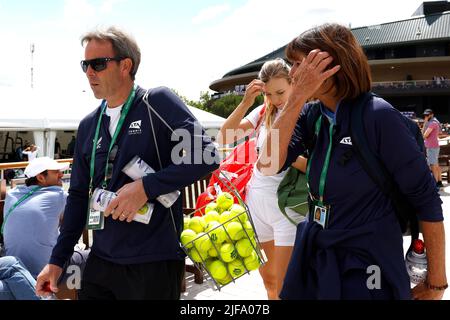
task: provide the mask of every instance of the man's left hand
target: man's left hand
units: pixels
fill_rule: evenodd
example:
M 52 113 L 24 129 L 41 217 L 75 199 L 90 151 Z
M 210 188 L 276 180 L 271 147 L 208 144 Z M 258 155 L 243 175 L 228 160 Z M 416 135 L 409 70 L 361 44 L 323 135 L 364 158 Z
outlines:
M 118 195 L 115 199 L 111 201 L 109 205 L 106 209 L 104 213 L 105 217 L 111 215 L 114 220 L 118 219 L 122 221 L 126 220 L 127 222 L 131 222 L 138 211 L 148 200 L 147 196 L 145 192 L 142 180 L 142 178 L 131 183 L 125 185 L 116 192 Z
M 414 300 L 442 300 L 445 291 L 443 290 L 433 290 L 428 288 L 425 284 L 426 283 L 420 283 L 412 289 L 412 295 Z

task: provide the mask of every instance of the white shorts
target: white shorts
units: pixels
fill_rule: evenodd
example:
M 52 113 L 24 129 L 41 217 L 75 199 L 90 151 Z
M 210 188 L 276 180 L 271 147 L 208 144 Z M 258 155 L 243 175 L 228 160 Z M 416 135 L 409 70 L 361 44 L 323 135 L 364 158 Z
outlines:
M 261 189 L 248 188 L 246 200 L 256 231 L 259 241 L 263 243 L 274 240 L 275 246 L 293 246 L 295 241 L 296 231 L 296 226 L 285 217 L 278 207 L 278 200 L 276 195 L 272 192 Z M 286 209 L 286 212 L 291 219 L 297 222 L 301 222 L 305 218 L 297 213 L 290 209 Z

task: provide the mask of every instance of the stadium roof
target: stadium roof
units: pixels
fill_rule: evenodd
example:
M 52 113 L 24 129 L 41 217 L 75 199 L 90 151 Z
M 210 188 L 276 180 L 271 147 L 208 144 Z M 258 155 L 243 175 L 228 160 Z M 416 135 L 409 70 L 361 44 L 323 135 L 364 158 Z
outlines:
M 450 12 L 446 12 L 431 15 L 414 17 L 409 19 L 376 25 L 357 28 L 352 29 L 352 32 L 362 47 L 367 48 L 381 46 L 409 44 L 428 41 L 435 41 L 450 40 Z
M 450 2 L 446 1 L 435 1 L 431 2 L 425 2 L 417 9 L 412 18 L 377 25 L 355 28 L 352 31 L 361 46 L 366 49 L 399 45 L 417 44 L 418 43 L 442 41 L 450 41 Z M 227 78 L 239 75 L 258 72 L 265 61 L 277 58 L 285 58 L 284 52 L 286 45 L 249 63 L 234 69 L 225 74 L 221 79 L 216 80 L 211 83 L 210 88 L 214 90 L 216 86 Z

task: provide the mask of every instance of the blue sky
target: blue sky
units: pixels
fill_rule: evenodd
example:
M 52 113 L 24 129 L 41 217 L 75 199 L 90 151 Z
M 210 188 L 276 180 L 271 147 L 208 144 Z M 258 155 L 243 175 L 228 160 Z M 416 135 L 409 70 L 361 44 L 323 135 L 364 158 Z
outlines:
M 34 85 L 36 89 L 63 89 L 69 87 L 81 90 L 90 90 L 78 62 L 83 59 L 84 51 L 79 42 L 80 36 L 85 32 L 97 26 L 118 25 L 133 34 L 141 48 L 142 62 L 137 77 L 137 82 L 144 87 L 167 86 L 192 99 L 198 99 L 201 91 L 207 91 L 209 84 L 230 70 L 254 60 L 282 46 L 306 29 L 324 22 L 339 22 L 354 27 L 382 23 L 410 17 L 422 1 L 416 0 L 370 0 L 348 1 L 323 0 L 319 2 L 294 0 L 195 1 L 93 0 L 0 0 L 0 38 L 2 42 L 0 53 L 0 86 L 30 86 L 30 73 L 31 63 L 30 44 L 35 43 L 34 62 Z

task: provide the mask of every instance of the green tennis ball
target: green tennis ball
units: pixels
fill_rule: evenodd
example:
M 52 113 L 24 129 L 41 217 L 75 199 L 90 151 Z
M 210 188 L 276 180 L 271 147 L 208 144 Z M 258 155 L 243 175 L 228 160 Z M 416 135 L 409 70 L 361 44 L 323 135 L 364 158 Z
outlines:
M 197 233 L 190 229 L 185 229 L 181 234 L 180 239 L 182 244 L 188 249 L 192 248 L 193 244 L 192 241 L 197 237 Z
M 260 265 L 259 259 L 257 254 L 254 250 L 249 257 L 244 258 L 244 264 L 247 269 L 248 270 L 250 271 L 258 269 Z
M 208 250 L 208 254 L 210 257 L 214 257 L 214 258 L 219 256 L 219 253 L 214 246 L 212 247 L 210 247 L 212 248 Z
M 203 218 L 204 217 L 202 217 L 195 216 L 191 218 L 189 222 L 189 228 L 197 233 L 203 232 L 206 224 Z
M 240 277 L 246 270 L 246 269 L 243 263 L 240 259 L 236 259 L 229 263 L 228 264 L 228 270 L 231 276 L 235 278 Z
M 209 264 L 209 271 L 212 277 L 217 280 L 225 279 L 227 275 L 227 268 L 225 264 L 222 261 L 216 260 Z
M 222 212 L 227 210 L 231 207 L 234 202 L 234 198 L 233 197 L 230 193 L 226 192 L 222 192 L 217 196 L 216 203 L 218 207 Z
M 212 243 L 209 237 L 206 233 L 200 232 L 202 233 L 198 233 L 198 235 L 194 242 L 195 248 L 202 252 L 206 252 L 212 247 Z
M 250 221 L 248 220 L 246 221 L 244 222 L 246 223 L 243 223 L 245 231 L 246 231 L 249 238 L 253 239 L 253 238 L 255 234 L 254 230 Z
M 219 222 L 224 225 L 228 223 L 231 218 L 230 213 L 231 215 L 230 211 L 225 211 L 220 215 Z
M 233 244 L 227 243 L 226 243 L 222 245 L 220 249 L 220 256 L 224 262 L 230 262 L 237 258 L 237 252 Z
M 190 218 L 188 217 L 184 217 L 183 222 L 184 220 L 184 226 L 183 230 L 189 229 L 189 224 Z
M 208 258 L 204 263 L 205 266 L 208 271 L 210 268 L 211 263 L 217 260 L 218 259 Z
M 213 210 L 212 210 L 208 212 L 204 217 L 205 222 L 208 223 L 214 221 L 219 222 L 220 220 L 220 215 L 217 211 Z
M 227 236 L 226 235 L 225 229 L 216 221 L 211 221 L 213 222 L 208 223 L 205 229 L 205 230 L 209 235 L 209 236 L 214 243 L 218 245 L 222 244 L 225 240 Z
M 199 263 L 201 263 L 205 262 L 208 257 L 208 253 L 195 249 L 197 248 L 192 248 L 189 253 L 190 253 L 190 257 L 192 261 Z
M 237 251 L 240 256 L 244 258 L 250 256 L 254 250 L 254 249 L 250 240 L 246 238 L 245 238 L 238 241 L 237 242 L 235 246 Z
M 231 275 L 229 274 L 228 273 L 224 279 L 217 279 L 217 282 L 222 285 L 225 285 L 233 281 L 233 279 Z
M 229 210 L 230 212 L 230 216 L 232 217 L 236 217 L 243 223 L 245 223 L 248 219 L 246 211 L 246 209 L 242 206 L 238 204 L 233 204 Z
M 232 221 L 234 222 L 230 222 L 226 227 L 226 230 L 228 233 L 231 239 L 235 241 L 239 240 L 245 236 L 245 232 L 243 230 L 241 223 Z
M 217 203 L 213 202 L 211 202 L 207 204 L 205 208 L 205 212 L 206 214 L 210 212 L 211 211 L 216 211 L 218 210 L 218 206 Z

